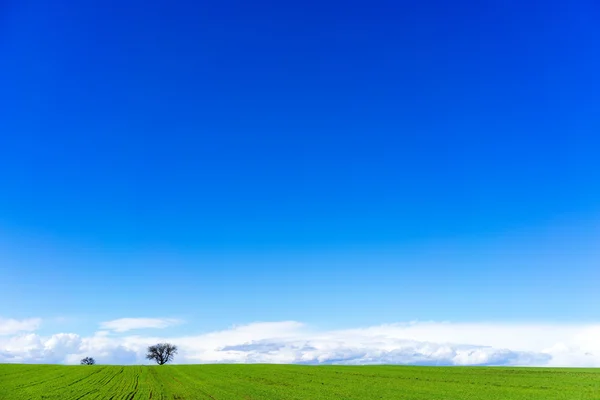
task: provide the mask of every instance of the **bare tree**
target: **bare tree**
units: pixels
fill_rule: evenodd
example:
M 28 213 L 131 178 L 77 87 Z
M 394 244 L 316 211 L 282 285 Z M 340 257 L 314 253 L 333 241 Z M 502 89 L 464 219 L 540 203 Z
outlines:
M 146 358 L 149 360 L 154 360 L 158 365 L 162 365 L 169 362 L 173 360 L 174 356 L 178 350 L 176 346 L 168 343 L 160 343 L 153 346 L 148 347 Z
M 90 357 L 84 357 L 80 362 L 81 365 L 94 365 L 95 363 L 95 362 L 94 358 Z

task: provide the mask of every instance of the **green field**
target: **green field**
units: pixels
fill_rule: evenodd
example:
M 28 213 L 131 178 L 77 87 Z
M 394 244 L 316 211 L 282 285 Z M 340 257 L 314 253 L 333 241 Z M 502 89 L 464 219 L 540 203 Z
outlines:
M 363 366 L 359 367 L 274 365 L 186 365 L 164 366 L 70 366 L 48 365 L 5 365 L 0 365 L 0 399 L 250 399 L 417 399 L 421 400 L 450 399 L 544 400 L 559 399 L 600 399 L 600 369 L 546 369 L 524 368 Z

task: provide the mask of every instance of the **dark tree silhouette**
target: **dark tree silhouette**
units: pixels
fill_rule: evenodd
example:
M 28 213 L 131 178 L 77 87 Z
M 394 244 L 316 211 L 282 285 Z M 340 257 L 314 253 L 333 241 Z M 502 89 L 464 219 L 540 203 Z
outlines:
M 81 365 L 94 365 L 95 363 L 95 362 L 94 358 L 90 357 L 84 357 L 80 362 Z
M 148 352 L 146 356 L 147 360 L 154 360 L 158 365 L 162 365 L 169 362 L 173 360 L 174 356 L 178 350 L 176 346 L 168 343 L 160 343 L 153 346 L 148 346 Z

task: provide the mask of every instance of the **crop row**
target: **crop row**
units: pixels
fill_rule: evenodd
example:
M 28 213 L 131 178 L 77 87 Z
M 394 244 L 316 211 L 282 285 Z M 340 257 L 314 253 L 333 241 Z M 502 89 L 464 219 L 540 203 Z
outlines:
M 390 366 L 360 367 L 273 365 L 183 365 L 161 366 L 69 366 L 44 365 L 0 365 L 0 400 L 59 399 L 63 400 L 90 399 L 132 400 L 139 399 L 298 399 L 330 400 L 335 399 L 376 399 L 447 400 L 456 399 L 493 400 L 600 399 L 600 371 L 592 369 L 479 368 L 437 367 L 406 367 Z

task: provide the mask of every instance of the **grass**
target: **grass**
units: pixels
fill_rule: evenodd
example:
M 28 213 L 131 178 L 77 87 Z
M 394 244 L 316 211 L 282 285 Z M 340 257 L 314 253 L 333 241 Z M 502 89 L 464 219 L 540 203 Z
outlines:
M 156 366 L 89 366 L 21 365 L 0 364 L 0 400 L 27 399 L 111 399 L 115 400 L 154 399 L 338 399 L 483 400 L 507 400 L 600 399 L 600 370 L 590 369 L 496 368 L 474 367 L 334 366 L 260 365 L 178 365 Z

